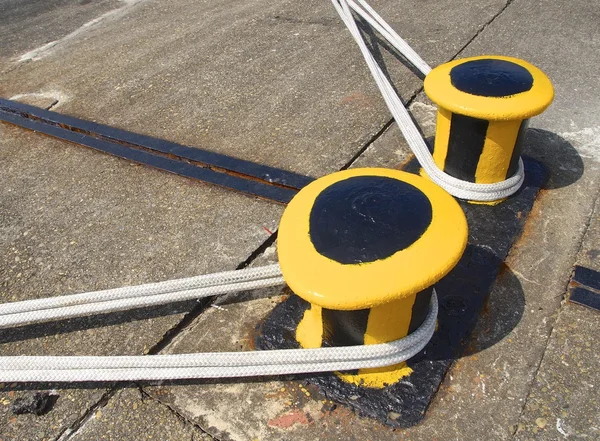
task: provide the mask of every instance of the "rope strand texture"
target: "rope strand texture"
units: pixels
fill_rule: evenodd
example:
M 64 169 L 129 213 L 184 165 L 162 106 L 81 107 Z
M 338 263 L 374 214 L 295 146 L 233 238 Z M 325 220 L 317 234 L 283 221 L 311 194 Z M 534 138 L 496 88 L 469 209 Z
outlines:
M 142 307 L 208 297 L 223 294 L 280 285 L 284 283 L 279 264 L 274 264 L 263 267 L 217 273 L 136 286 L 129 286 L 108 290 L 2 304 L 0 304 L 0 328 L 38 322 L 125 310 L 137 307 Z
M 434 333 L 438 308 L 437 297 L 434 290 L 427 318 L 416 331 L 402 339 L 384 344 L 329 348 L 139 356 L 0 356 L 0 382 L 53 381 L 121 381 L 241 377 L 308 373 L 378 367 L 396 364 L 411 358 L 425 347 Z M 266 267 L 225 272 L 151 284 L 0 305 L 0 327 L 134 308 L 284 284 L 279 265 L 271 265 Z M 466 199 L 486 201 L 500 199 L 514 193 L 523 182 L 523 164 L 520 160 L 518 173 L 508 180 L 494 184 L 475 184 L 459 180 L 445 173 L 436 166 L 424 141 L 406 109 L 364 42 L 351 11 L 353 10 L 383 36 L 420 72 L 426 75 L 432 70 L 422 58 L 363 0 L 332 0 L 334 6 L 356 41 L 389 109 L 418 160 L 432 180 L 455 196 Z
M 429 150 L 419 131 L 390 82 L 381 69 L 368 48 L 358 28 L 351 10 L 352 9 L 374 27 L 385 38 L 417 69 L 426 75 L 431 69 L 401 37 L 363 0 L 358 0 L 358 5 L 352 0 L 332 0 L 333 5 L 355 40 L 388 107 L 413 153 L 431 180 L 454 196 L 462 199 L 480 201 L 493 201 L 505 198 L 516 192 L 524 182 L 524 165 L 520 158 L 516 175 L 502 182 L 487 184 L 477 184 L 461 180 L 449 175 L 437 167 Z
M 377 345 L 259 351 L 139 356 L 0 356 L 0 382 L 113 381 L 161 380 L 172 379 L 247 377 L 348 370 L 393 365 L 409 359 L 418 353 L 427 345 L 435 330 L 438 307 L 437 297 L 434 291 L 427 317 L 418 329 L 403 339 Z

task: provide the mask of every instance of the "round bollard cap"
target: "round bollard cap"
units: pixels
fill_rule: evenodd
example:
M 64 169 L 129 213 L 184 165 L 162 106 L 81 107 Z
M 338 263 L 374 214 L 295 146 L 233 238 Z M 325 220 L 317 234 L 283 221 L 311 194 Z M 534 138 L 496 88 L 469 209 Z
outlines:
M 389 169 L 365 168 L 342 171 L 320 178 L 302 189 L 288 205 L 281 219 L 278 235 L 278 255 L 284 279 L 295 293 L 309 302 L 328 309 L 343 310 L 366 309 L 415 294 L 437 282 L 455 266 L 465 249 L 467 240 L 467 221 L 458 203 L 448 193 L 428 180 L 413 174 Z
M 427 75 L 424 81 L 425 91 L 429 98 L 441 107 L 456 113 L 486 120 L 509 120 L 530 118 L 544 111 L 552 102 L 554 95 L 553 87 L 547 76 L 539 69 L 527 62 L 516 58 L 500 56 L 481 56 L 456 60 L 438 66 Z

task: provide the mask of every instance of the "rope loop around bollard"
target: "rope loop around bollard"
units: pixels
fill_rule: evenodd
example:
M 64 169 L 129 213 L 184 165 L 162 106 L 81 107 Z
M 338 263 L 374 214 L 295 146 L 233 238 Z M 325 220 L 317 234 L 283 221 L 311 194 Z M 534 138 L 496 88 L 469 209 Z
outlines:
M 431 180 L 455 197 L 467 200 L 489 202 L 503 199 L 515 193 L 521 186 L 524 180 L 524 165 L 520 158 L 517 172 L 511 177 L 501 182 L 481 184 L 460 180 L 446 173 L 436 165 L 427 145 L 404 105 L 386 76 L 368 48 L 359 30 L 352 12 L 353 11 L 371 25 L 417 69 L 426 76 L 432 69 L 364 0 L 331 0 L 340 17 L 357 43 L 371 73 L 393 117 L 418 161 Z
M 219 352 L 184 354 L 135 356 L 0 356 L 0 382 L 49 382 L 122 381 L 245 377 L 340 371 L 387 366 L 403 362 L 418 354 L 427 344 L 435 331 L 438 309 L 438 301 L 434 290 L 427 316 L 417 330 L 401 339 L 386 343 L 358 346 L 331 347 L 311 349 L 294 349 L 236 352 Z M 0 305 L 0 310 L 15 311 L 34 310 L 36 322 L 73 314 L 69 303 L 78 302 L 78 307 L 85 307 L 87 300 L 101 312 L 109 312 L 115 307 L 114 300 L 105 299 L 121 295 L 120 300 L 129 300 L 143 305 L 146 297 L 153 298 L 157 290 L 164 290 L 168 283 L 159 283 L 126 288 L 126 292 L 135 293 L 133 297 L 127 298 L 123 288 L 98 292 Z M 270 286 L 283 283 L 278 278 L 279 265 L 271 265 L 266 267 L 221 273 L 167 282 L 173 286 L 189 287 L 224 280 L 230 282 L 234 272 L 237 280 L 246 280 L 232 290 L 242 291 L 247 289 L 248 284 Z M 189 290 L 161 293 L 163 304 L 169 295 L 174 302 Z M 44 304 L 54 306 L 44 310 L 37 308 Z M 227 289 L 231 292 L 231 284 L 227 283 Z

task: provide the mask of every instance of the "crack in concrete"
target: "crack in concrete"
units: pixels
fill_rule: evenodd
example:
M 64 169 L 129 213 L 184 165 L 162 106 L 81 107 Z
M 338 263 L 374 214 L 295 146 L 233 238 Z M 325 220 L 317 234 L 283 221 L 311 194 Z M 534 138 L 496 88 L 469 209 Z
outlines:
M 371 145 L 381 137 L 394 122 L 393 117 L 386 122 L 384 124 L 381 129 L 366 142 L 358 151 L 340 170 L 345 170 L 352 166 L 365 152 Z M 479 35 L 501 15 L 505 12 L 508 7 L 515 1 L 513 0 L 507 0 L 503 7 L 478 29 L 474 35 L 447 61 L 451 61 L 457 58 Z M 405 106 L 407 110 L 419 94 L 423 92 L 424 88 L 422 86 L 416 90 L 406 102 Z M 418 124 L 416 124 L 417 128 L 421 130 Z M 409 114 L 412 116 L 409 110 Z
M 187 418 L 170 405 L 155 397 L 145 392 L 142 386 L 138 384 L 137 386 L 142 396 L 144 397 L 143 400 L 148 400 L 159 403 L 159 404 L 167 409 L 179 420 L 184 424 L 186 424 L 196 428 L 205 435 L 216 441 L 220 441 L 205 430 L 197 423 Z M 194 438 L 192 433 L 190 440 L 193 440 Z
M 182 332 L 199 316 L 212 305 L 218 296 L 210 298 L 207 298 L 202 301 L 185 315 L 178 323 L 165 333 L 161 339 L 148 351 L 148 355 L 157 354 L 166 347 Z M 60 433 L 54 441 L 68 441 L 74 437 L 85 425 L 93 416 L 97 410 L 105 406 L 108 402 L 119 390 L 124 389 L 128 385 L 114 385 L 109 388 L 96 403 L 89 408 L 80 418 Z M 277 233 L 275 232 L 253 251 L 250 256 L 238 265 L 235 269 L 242 269 L 248 266 L 261 255 L 276 241 Z M 199 428 L 202 432 L 206 433 L 201 427 L 181 415 L 166 404 L 159 400 L 158 401 L 163 405 L 167 407 L 179 417 Z M 136 386 L 142 393 L 151 398 L 142 388 L 136 382 Z M 218 440 L 207 433 L 207 435 L 218 441 Z
M 53 101 L 46 109 L 46 110 L 50 110 L 54 107 L 59 103 L 59 100 L 57 99 Z
M 146 392 L 144 390 L 142 386 L 138 385 L 141 394 L 147 399 L 158 403 L 169 410 L 173 414 L 181 421 L 185 424 L 191 425 L 200 431 L 211 439 L 216 441 L 220 441 L 220 439 L 215 437 L 208 432 L 197 423 L 194 421 L 189 419 L 179 412 L 172 406 L 167 403 L 163 402 L 160 398 L 154 397 Z M 193 440 L 193 434 L 192 437 Z
M 470 44 L 496 20 L 499 16 L 503 14 L 506 10 L 515 0 L 507 0 L 504 6 L 493 16 L 481 27 L 480 27 L 476 33 L 456 54 L 451 60 L 452 60 L 459 56 Z
M 67 441 L 73 438 L 85 425 L 94 415 L 98 410 L 106 406 L 108 402 L 118 391 L 125 386 L 115 386 L 106 391 L 98 401 L 93 405 L 76 421 L 67 428 L 62 431 L 54 441 Z
M 532 393 L 533 386 L 537 378 L 542 365 L 546 357 L 548 346 L 558 320 L 566 304 L 566 296 L 570 282 L 574 272 L 574 267 L 576 264 L 583 247 L 583 243 L 588 231 L 591 226 L 593 215 L 600 202 L 600 193 L 597 192 L 594 202 L 591 207 L 587 222 L 586 222 L 579 240 L 579 248 L 573 260 L 571 272 L 563 288 L 562 300 L 548 333 L 547 334 L 543 352 L 535 369 L 535 371 L 529 384 L 527 393 L 517 418 L 515 427 L 511 435 L 514 440 L 519 428 L 519 424 L 524 414 Z

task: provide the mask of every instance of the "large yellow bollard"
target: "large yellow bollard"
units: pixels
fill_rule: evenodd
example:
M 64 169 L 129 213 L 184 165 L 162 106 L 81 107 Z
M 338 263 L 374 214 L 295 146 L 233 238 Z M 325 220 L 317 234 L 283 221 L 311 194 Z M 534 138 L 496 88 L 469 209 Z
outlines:
M 447 173 L 461 180 L 478 183 L 496 183 L 511 177 L 516 173 L 522 149 L 523 138 L 530 118 L 544 111 L 552 102 L 554 94 L 551 82 L 543 72 L 531 64 L 519 59 L 500 56 L 482 56 L 462 59 L 443 64 L 432 70 L 424 80 L 425 92 L 438 106 L 436 134 L 433 155 L 436 165 Z
M 366 168 L 338 172 L 318 179 L 301 190 L 292 200 L 282 216 L 278 236 L 278 256 L 284 278 L 293 292 L 311 304 L 297 328 L 296 339 L 303 348 L 384 343 L 401 338 L 419 327 L 426 317 L 434 284 L 455 266 L 465 249 L 467 240 L 467 225 L 465 216 L 457 202 L 445 191 L 428 180 L 409 173 L 387 169 Z M 346 381 L 371 387 L 381 387 L 395 382 L 411 370 L 404 364 L 378 369 L 364 369 L 356 373 L 338 374 Z

